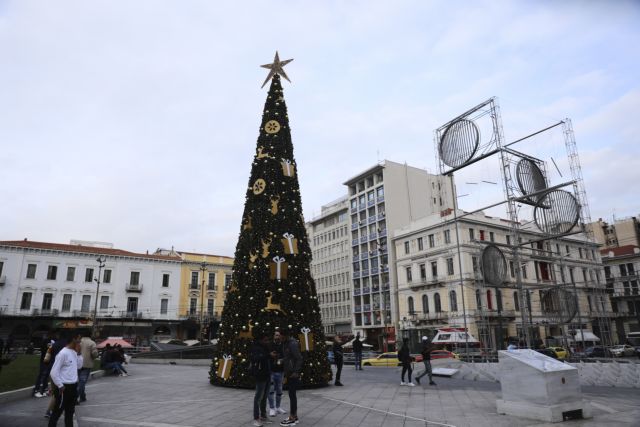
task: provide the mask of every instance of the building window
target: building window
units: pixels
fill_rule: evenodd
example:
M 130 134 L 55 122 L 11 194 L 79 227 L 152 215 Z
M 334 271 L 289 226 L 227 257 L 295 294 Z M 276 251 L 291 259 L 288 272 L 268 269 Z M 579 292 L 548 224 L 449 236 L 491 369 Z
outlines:
M 34 279 L 36 275 L 37 264 L 28 264 L 26 276 L 27 279 Z
M 413 314 L 415 313 L 414 302 L 413 297 L 409 296 L 407 301 L 408 305 L 408 311 L 409 315 Z
M 514 263 L 513 261 L 509 261 L 509 266 L 510 274 L 511 278 L 515 278 L 515 270 Z
M 451 242 L 450 230 L 444 230 L 444 240 L 445 244 L 450 244 Z
M 140 273 L 141 272 L 133 271 L 132 271 L 130 275 L 130 285 L 133 286 L 137 286 L 139 285 Z
M 434 300 L 435 312 L 442 312 L 441 306 L 441 302 L 439 293 L 435 293 L 434 296 Z
M 491 242 L 495 242 L 495 237 L 494 232 L 490 232 L 489 234 L 490 240 Z
M 43 296 L 42 306 L 42 310 L 51 310 L 52 302 L 53 298 L 53 294 L 51 293 L 45 293 Z
M 426 279 L 426 266 L 425 264 L 421 264 L 419 265 L 420 271 L 420 277 L 421 281 L 425 281 Z
M 0 277 L 2 276 L 3 266 L 4 264 L 1 260 L 0 262 Z
M 473 228 L 469 228 L 469 236 L 470 240 L 475 240 L 475 233 Z
M 446 263 L 447 261 L 447 271 L 448 275 L 453 275 L 454 273 L 454 269 L 453 258 L 447 258 Z
M 86 268 L 85 273 L 85 282 L 89 283 L 93 281 L 94 271 L 94 269 L 92 268 Z
M 437 279 L 438 274 L 437 265 L 437 261 L 432 261 L 431 263 L 431 267 L 432 277 L 434 280 Z
M 506 235 L 506 241 L 507 245 L 511 245 L 511 237 L 510 235 Z
M 109 296 L 103 295 L 100 300 L 100 308 L 101 310 L 105 310 L 109 308 Z
M 228 291 L 231 286 L 232 276 L 231 274 L 226 274 L 225 277 L 225 291 Z
M 127 301 L 127 312 L 130 313 L 137 313 L 138 309 L 138 298 L 136 297 L 129 297 Z
M 160 314 L 167 314 L 168 312 L 168 299 L 161 299 Z
M 480 230 L 479 232 L 480 234 L 480 240 L 483 241 L 485 240 L 485 232 L 484 230 Z
M 73 282 L 75 279 L 75 271 L 76 271 L 75 267 L 68 267 L 67 270 L 66 281 Z
M 208 299 L 207 304 L 207 311 L 208 315 L 213 316 L 214 314 L 214 299 Z
M 481 297 L 480 290 L 476 290 L 475 292 L 476 302 L 476 306 L 478 310 L 482 309 L 482 302 Z
M 423 313 L 427 313 L 429 312 L 429 308 L 428 297 L 425 293 L 425 295 L 422 295 L 422 305 Z
M 487 307 L 489 310 L 493 310 L 493 305 L 492 294 L 491 290 L 487 290 L 486 292 L 487 302 Z
M 191 298 L 190 301 L 189 314 L 194 315 L 192 314 L 196 314 L 197 300 L 196 298 Z
M 404 250 L 405 254 L 409 254 L 410 252 L 410 245 L 408 241 L 404 242 Z
M 478 258 L 474 256 L 472 256 L 472 268 L 474 273 L 477 273 L 479 270 L 478 262 Z
M 524 279 L 527 279 L 527 266 L 526 264 L 522 264 L 521 272 Z
M 211 290 L 215 290 L 215 282 L 216 274 L 214 273 L 209 273 L 208 276 L 208 289 Z
M 520 311 L 519 302 L 518 294 L 519 293 L 515 292 L 513 294 L 513 300 L 515 311 Z
M 71 310 L 72 294 L 64 294 L 63 296 L 61 310 L 63 312 L 68 312 Z
M 450 311 L 455 312 L 459 311 L 458 310 L 457 301 L 457 296 L 455 291 L 453 290 L 449 292 L 450 304 Z
M 90 310 L 91 295 L 84 295 L 82 296 L 81 307 L 81 311 L 84 312 L 89 312 Z
M 429 236 L 428 234 L 429 247 L 431 248 L 435 247 L 435 239 L 434 234 L 430 234 Z
M 162 287 L 169 287 L 170 275 L 171 274 L 165 273 L 163 275 L 162 283 Z
M 411 283 L 412 281 L 412 270 L 411 266 L 405 268 L 406 270 L 406 275 L 407 283 Z
M 103 275 L 103 283 L 107 284 L 111 284 L 112 270 L 109 269 L 105 269 Z
M 196 271 L 192 271 L 191 273 L 191 277 L 190 288 L 193 289 L 198 289 L 198 276 L 200 274 Z
M 421 237 L 417 239 L 418 245 L 418 250 L 421 251 L 424 249 L 423 238 Z
M 51 265 L 49 266 L 48 267 L 47 276 L 47 280 L 56 280 L 57 274 L 57 266 Z
M 498 289 L 496 289 L 496 301 L 497 309 L 500 313 L 503 309 L 503 306 L 502 295 L 501 291 Z

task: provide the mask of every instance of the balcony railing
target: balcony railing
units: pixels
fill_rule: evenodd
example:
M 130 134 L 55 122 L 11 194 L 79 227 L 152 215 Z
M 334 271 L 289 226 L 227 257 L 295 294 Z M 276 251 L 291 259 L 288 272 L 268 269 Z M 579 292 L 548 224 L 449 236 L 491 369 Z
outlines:
M 353 239 L 352 240 L 352 246 L 358 246 L 359 242 L 359 239 L 357 238 Z
M 362 204 L 359 204 L 359 211 L 365 210 L 367 207 L 366 203 Z
M 364 235 L 360 237 L 360 242 L 363 243 L 367 242 L 367 235 Z
M 369 237 L 369 240 L 376 240 L 378 236 L 376 232 L 371 232 L 373 233 L 370 233 L 368 237 Z
M 379 203 L 384 202 L 384 196 L 378 196 L 377 198 L 377 202 Z
M 500 311 L 493 309 L 489 310 L 488 308 L 484 310 L 475 310 L 475 316 L 479 318 L 483 317 L 492 318 L 512 318 L 516 316 L 515 310 L 500 310 Z
M 87 309 L 82 309 L 80 310 L 73 310 L 73 312 L 72 312 L 74 317 L 90 317 L 92 316 L 92 312 Z
M 370 311 L 371 307 L 370 304 L 364 304 L 363 306 L 363 310 L 366 311 Z
M 363 269 L 362 272 L 362 276 L 369 276 L 369 269 Z
M 375 199 L 371 199 L 373 200 L 368 200 L 367 203 L 367 207 L 369 207 L 374 206 L 376 202 Z
M 143 284 L 139 283 L 138 284 L 134 284 L 126 283 L 126 291 L 129 292 L 142 292 Z
M 610 297 L 615 298 L 629 298 L 631 297 L 640 298 L 640 294 L 638 290 L 639 289 L 626 289 L 623 291 L 617 291 L 610 294 Z
M 137 319 L 143 318 L 143 314 L 142 312 L 134 311 L 123 310 L 121 311 L 120 312 L 120 317 L 124 318 Z
M 363 294 L 369 294 L 370 292 L 370 288 L 368 287 L 364 287 L 363 290 Z
M 370 224 L 376 222 L 376 217 L 375 215 L 368 217 L 368 223 Z
M 354 306 L 354 312 L 356 313 L 360 313 L 362 311 L 362 307 L 360 306 L 356 306 L 358 305 Z
M 378 267 L 374 267 L 372 268 L 371 269 L 371 274 L 374 275 L 379 273 L 379 269 Z
M 378 213 L 377 218 L 379 220 L 384 220 L 386 216 L 387 215 L 383 212 L 379 214 Z
M 351 224 L 351 230 L 356 230 L 358 228 L 358 224 L 359 223 L 355 222 Z
M 360 278 L 361 275 L 359 271 L 354 271 L 353 276 L 353 278 Z

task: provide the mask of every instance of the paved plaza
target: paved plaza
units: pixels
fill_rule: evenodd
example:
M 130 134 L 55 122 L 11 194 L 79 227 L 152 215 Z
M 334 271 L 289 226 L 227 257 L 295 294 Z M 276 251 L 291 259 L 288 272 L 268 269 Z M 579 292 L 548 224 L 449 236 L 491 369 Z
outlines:
M 500 396 L 500 385 L 495 383 L 443 378 L 436 378 L 437 386 L 422 385 L 411 388 L 399 385 L 399 368 L 368 368 L 358 373 L 350 366 L 346 366 L 343 375 L 344 386 L 299 391 L 299 413 L 301 426 L 409 426 L 414 427 L 459 426 L 543 426 L 548 424 L 496 414 L 495 399 Z M 134 364 L 129 367 L 130 377 L 103 377 L 91 381 L 87 389 L 88 401 L 77 408 L 77 425 L 82 426 L 110 427 L 123 426 L 168 427 L 225 427 L 248 426 L 252 423 L 252 391 L 212 387 L 207 381 L 207 366 L 194 366 Z M 564 422 L 561 426 L 638 426 L 640 422 L 640 392 L 636 389 L 601 387 L 583 387 L 584 398 L 592 403 L 594 416 L 591 420 Z M 5 404 L 0 407 L 0 426 L 27 427 L 46 426 L 45 411 L 48 399 L 27 398 Z M 271 425 L 276 426 L 283 417 L 276 417 Z M 285 392 L 283 407 L 288 407 L 288 399 Z M 63 426 L 62 418 L 57 425 Z

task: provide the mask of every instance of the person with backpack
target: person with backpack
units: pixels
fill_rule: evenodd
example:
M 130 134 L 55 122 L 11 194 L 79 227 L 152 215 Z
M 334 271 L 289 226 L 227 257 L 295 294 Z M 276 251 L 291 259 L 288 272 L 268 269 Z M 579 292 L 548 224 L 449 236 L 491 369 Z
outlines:
M 260 332 L 256 337 L 250 351 L 250 365 L 249 372 L 255 379 L 256 386 L 255 391 L 253 407 L 253 413 L 254 419 L 253 426 L 260 427 L 268 421 L 267 416 L 266 406 L 268 389 L 270 381 L 270 365 L 272 357 L 269 346 L 270 342 L 268 334 Z
M 285 329 L 281 331 L 284 339 L 284 373 L 288 389 L 288 393 L 290 401 L 290 416 L 280 422 L 281 426 L 295 425 L 299 422 L 297 414 L 297 389 L 301 386 L 300 375 L 302 370 L 303 360 L 300 350 L 298 341 L 291 336 L 289 331 Z
M 423 372 L 415 377 L 416 382 L 420 385 L 420 379 L 426 374 L 429 378 L 429 385 L 436 385 L 432 378 L 432 368 L 430 360 L 431 360 L 431 353 L 433 350 L 433 344 L 429 341 L 427 336 L 422 336 L 422 348 L 421 353 L 423 357 L 423 363 L 425 368 Z
M 416 385 L 411 381 L 412 369 L 411 365 L 412 363 L 412 359 L 410 353 L 409 346 L 409 342 L 408 338 L 404 338 L 402 347 L 398 353 L 398 360 L 400 361 L 402 366 L 401 381 L 400 386 L 404 385 L 412 387 Z M 408 381 L 406 384 L 404 380 L 405 376 L 405 373 L 408 373 Z

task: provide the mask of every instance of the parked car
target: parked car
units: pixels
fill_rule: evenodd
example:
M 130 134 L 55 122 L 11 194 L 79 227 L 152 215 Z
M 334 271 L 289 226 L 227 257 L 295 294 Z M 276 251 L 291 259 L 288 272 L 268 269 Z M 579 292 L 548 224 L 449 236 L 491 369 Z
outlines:
M 584 355 L 586 357 L 611 357 L 611 352 L 607 349 L 601 346 L 593 346 L 595 347 L 590 347 L 586 349 L 585 348 Z
M 557 359 L 562 360 L 566 359 L 569 355 L 569 354 L 568 350 L 563 347 L 548 347 L 548 349 L 554 352 L 556 356 Z
M 547 356 L 557 360 L 559 359 L 556 352 L 550 348 L 543 348 L 539 349 L 536 349 L 536 351 Z
M 459 357 L 457 353 L 451 352 L 447 350 L 435 350 L 431 352 L 431 358 L 432 360 L 437 359 L 443 359 L 448 358 L 459 359 Z
M 389 367 L 402 366 L 398 359 L 397 352 L 386 352 L 388 353 L 383 353 L 374 358 L 362 359 L 362 366 L 385 366 Z
M 613 355 L 614 356 L 618 357 L 629 356 L 634 356 L 636 353 L 635 348 L 629 345 L 625 344 L 623 345 L 617 345 L 613 346 L 610 350 Z

